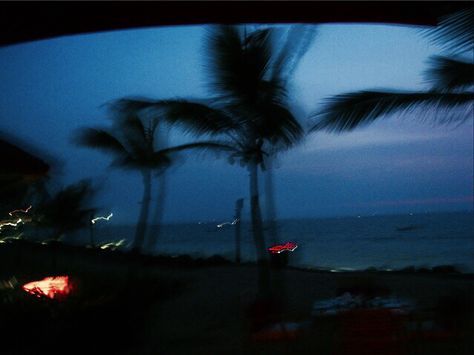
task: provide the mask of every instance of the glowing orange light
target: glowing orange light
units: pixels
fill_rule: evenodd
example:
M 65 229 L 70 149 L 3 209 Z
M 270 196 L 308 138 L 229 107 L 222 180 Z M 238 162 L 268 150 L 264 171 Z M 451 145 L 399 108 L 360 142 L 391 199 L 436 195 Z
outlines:
M 58 296 L 67 295 L 71 291 L 71 287 L 68 276 L 58 276 L 54 277 L 47 277 L 42 280 L 38 281 L 34 281 L 23 285 L 23 289 L 27 292 L 31 294 L 35 295 L 39 297 L 46 296 L 52 299 Z
M 289 242 L 283 245 L 277 245 L 272 247 L 268 249 L 272 254 L 279 253 L 280 253 L 283 251 L 293 251 L 298 247 L 296 243 Z

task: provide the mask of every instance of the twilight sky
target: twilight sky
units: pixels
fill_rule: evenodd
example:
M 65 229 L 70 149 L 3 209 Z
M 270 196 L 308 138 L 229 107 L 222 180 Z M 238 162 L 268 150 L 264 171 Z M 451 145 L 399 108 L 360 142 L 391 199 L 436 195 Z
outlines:
M 88 126 L 109 126 L 103 103 L 125 96 L 144 96 L 156 98 L 206 97 L 203 44 L 206 26 L 180 26 L 71 36 L 0 48 L 0 132 L 29 144 L 36 151 L 57 158 L 62 164 L 56 172 L 58 184 L 72 183 L 84 178 L 93 178 L 100 188 L 96 203 L 104 213 L 113 212 L 116 223 L 135 223 L 142 191 L 139 174 L 108 169 L 109 157 L 99 152 L 73 146 L 70 138 L 76 128 Z M 472 209 L 473 199 L 473 120 L 458 127 L 438 127 L 416 121 L 413 116 L 401 119 L 394 115 L 366 128 L 340 135 L 321 133 L 313 134 L 300 146 L 279 157 L 276 172 L 277 211 L 281 218 L 379 214 Z M 296 70 L 290 86 L 291 103 L 303 125 L 308 126 L 307 115 L 319 108 L 323 99 L 331 95 L 353 90 L 381 88 L 402 89 L 426 89 L 422 76 L 428 56 L 443 53 L 423 37 L 417 27 L 377 25 L 331 25 L 319 25 L 314 42 Z M 232 218 L 236 198 L 248 196 L 247 170 L 227 164 L 226 160 L 199 155 L 199 159 L 185 159 L 169 171 L 164 221 L 228 220 Z M 174 132 L 169 143 L 180 143 L 191 139 Z M 246 203 L 244 214 L 249 211 Z

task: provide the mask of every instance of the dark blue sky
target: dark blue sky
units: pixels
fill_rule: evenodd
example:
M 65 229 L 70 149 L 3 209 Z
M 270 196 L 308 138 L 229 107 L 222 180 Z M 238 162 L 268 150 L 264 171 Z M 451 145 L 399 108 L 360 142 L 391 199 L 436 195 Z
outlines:
M 184 26 L 72 36 L 0 48 L 0 131 L 27 141 L 63 162 L 59 180 L 67 184 L 85 178 L 94 178 L 102 186 L 97 201 L 105 214 L 111 210 L 117 223 L 129 223 L 136 221 L 142 187 L 139 175 L 108 169 L 109 158 L 102 153 L 73 146 L 70 141 L 74 129 L 86 126 L 109 125 L 103 104 L 116 98 L 139 95 L 159 98 L 206 97 L 203 44 L 205 26 Z M 279 216 L 283 218 L 415 212 L 472 209 L 473 181 L 473 121 L 458 127 L 436 127 L 418 122 L 412 116 L 401 120 L 395 115 L 366 128 L 342 135 L 320 133 L 311 135 L 302 145 L 279 157 L 276 172 L 277 207 Z M 428 57 L 442 52 L 426 40 L 415 27 L 375 25 L 321 25 L 311 47 L 296 71 L 291 86 L 291 104 L 297 108 L 302 123 L 306 125 L 306 115 L 317 108 L 325 97 L 347 91 L 378 88 L 407 89 L 427 89 L 422 77 Z M 184 161 L 170 171 L 166 204 L 165 221 L 226 220 L 232 218 L 234 199 L 248 196 L 247 172 L 239 167 L 227 165 L 226 159 L 203 158 Z M 170 143 L 180 143 L 190 139 L 174 132 Z

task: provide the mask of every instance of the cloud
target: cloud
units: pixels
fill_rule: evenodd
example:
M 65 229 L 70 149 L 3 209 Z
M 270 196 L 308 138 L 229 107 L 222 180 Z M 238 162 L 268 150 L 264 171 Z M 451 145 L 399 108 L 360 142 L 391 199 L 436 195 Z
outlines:
M 410 143 L 431 141 L 446 137 L 446 134 L 442 132 L 409 132 L 391 131 L 386 129 L 374 128 L 356 131 L 341 135 L 322 133 L 311 136 L 302 148 L 302 153 L 310 153 L 320 151 L 326 151 L 349 150 L 356 148 L 372 147 L 391 146 Z
M 391 200 L 386 200 L 367 202 L 356 204 L 362 206 L 399 206 L 420 205 L 443 204 L 450 204 L 469 203 L 474 201 L 474 196 L 470 195 L 469 196 L 447 197 L 439 197 L 420 199 L 413 199 Z

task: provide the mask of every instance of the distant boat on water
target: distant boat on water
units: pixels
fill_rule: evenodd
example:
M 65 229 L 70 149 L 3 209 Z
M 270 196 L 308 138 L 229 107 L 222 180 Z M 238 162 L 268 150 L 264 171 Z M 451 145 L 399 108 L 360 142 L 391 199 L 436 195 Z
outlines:
M 422 226 L 416 225 L 407 225 L 409 226 L 396 227 L 396 231 L 404 232 L 406 231 L 410 231 L 422 228 Z

